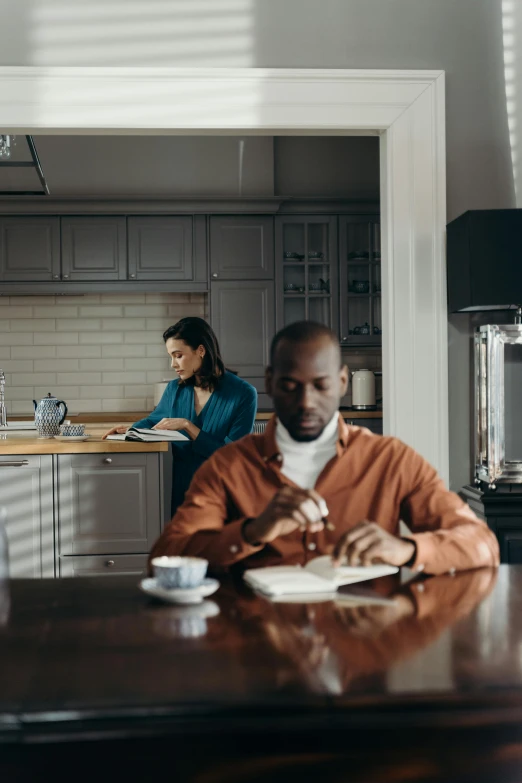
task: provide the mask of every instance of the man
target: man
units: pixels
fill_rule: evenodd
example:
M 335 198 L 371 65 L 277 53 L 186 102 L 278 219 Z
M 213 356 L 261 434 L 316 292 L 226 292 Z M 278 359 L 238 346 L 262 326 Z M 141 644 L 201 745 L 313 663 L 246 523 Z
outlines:
M 397 566 L 405 565 L 433 574 L 499 564 L 497 539 L 457 495 L 448 491 L 434 469 L 419 454 L 396 438 L 374 435 L 364 428 L 346 425 L 337 410 L 348 385 L 348 370 L 342 363 L 336 335 L 324 326 L 313 322 L 297 322 L 280 331 L 272 341 L 270 365 L 266 373 L 266 387 L 276 410 L 263 435 L 250 435 L 217 451 L 196 473 L 182 505 L 153 548 L 151 555 L 190 555 L 208 558 L 211 569 L 302 563 L 320 554 L 331 554 L 338 565 L 345 557 L 349 565 L 385 562 Z M 403 520 L 412 531 L 412 536 L 399 536 L 399 520 Z

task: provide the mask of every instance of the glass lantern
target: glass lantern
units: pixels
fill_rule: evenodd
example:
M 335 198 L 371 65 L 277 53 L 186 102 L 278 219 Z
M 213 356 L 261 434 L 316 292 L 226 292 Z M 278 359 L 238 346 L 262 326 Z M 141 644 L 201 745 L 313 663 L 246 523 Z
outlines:
M 475 450 L 476 482 L 486 482 L 491 490 L 499 483 L 522 484 L 522 428 L 517 425 L 517 419 L 521 417 L 520 392 L 522 377 L 522 324 L 517 323 L 504 325 L 492 324 L 479 326 L 475 334 Z M 510 425 L 506 429 L 506 417 Z

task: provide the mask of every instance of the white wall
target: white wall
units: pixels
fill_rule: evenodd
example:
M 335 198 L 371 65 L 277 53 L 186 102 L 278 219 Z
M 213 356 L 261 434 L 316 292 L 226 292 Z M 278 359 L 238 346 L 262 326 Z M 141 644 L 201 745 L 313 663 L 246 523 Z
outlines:
M 205 294 L 91 294 L 83 296 L 33 297 L 0 297 L 0 365 L 6 373 L 6 406 L 9 415 L 33 413 L 32 399 L 38 400 L 50 392 L 67 403 L 70 414 L 98 412 L 149 411 L 153 408 L 154 383 L 174 377 L 162 338 L 163 331 L 182 317 L 190 315 L 204 317 L 206 310 Z
M 502 13 L 502 0 L 183 0 L 92 0 L 87 5 L 63 0 L 0 0 L 0 64 L 66 65 L 235 66 L 266 67 L 444 69 L 447 75 L 447 160 L 448 214 L 449 220 L 468 209 L 509 207 L 516 206 L 506 107 Z M 450 321 L 450 410 L 452 483 L 456 488 L 469 479 L 470 407 L 470 350 L 469 325 Z

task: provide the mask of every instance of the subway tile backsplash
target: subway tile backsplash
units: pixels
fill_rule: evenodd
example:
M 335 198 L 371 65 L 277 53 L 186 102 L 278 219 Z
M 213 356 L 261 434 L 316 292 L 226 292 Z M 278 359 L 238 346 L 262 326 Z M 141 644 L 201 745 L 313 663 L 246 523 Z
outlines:
M 6 373 L 6 404 L 8 416 L 33 414 L 32 400 L 45 396 L 49 391 L 67 402 L 70 413 L 144 411 L 153 409 L 153 383 L 174 377 L 162 339 L 163 331 L 182 317 L 192 315 L 204 317 L 208 316 L 206 295 L 182 293 L 142 293 L 133 295 L 109 294 L 74 296 L 0 297 L 0 365 Z M 382 366 L 380 348 L 343 350 L 343 359 L 352 371 L 364 368 L 380 370 Z M 381 396 L 381 378 L 376 381 L 377 398 Z M 341 403 L 351 405 L 351 390 Z
M 143 411 L 153 409 L 153 383 L 174 377 L 162 339 L 162 331 L 182 317 L 192 315 L 204 317 L 207 313 L 205 294 L 140 293 L 136 294 L 108 294 L 73 296 L 0 297 L 0 365 L 6 373 L 6 404 L 8 415 L 33 414 L 32 398 L 39 399 L 49 391 L 67 402 L 69 413 Z

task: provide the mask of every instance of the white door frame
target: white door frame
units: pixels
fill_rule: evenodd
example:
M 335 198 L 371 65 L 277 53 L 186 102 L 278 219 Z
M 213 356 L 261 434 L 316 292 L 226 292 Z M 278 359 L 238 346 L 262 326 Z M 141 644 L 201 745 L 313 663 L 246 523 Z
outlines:
M 396 435 L 420 451 L 448 482 L 448 406 L 446 285 L 445 264 L 445 139 L 444 72 L 438 71 L 215 69 L 158 68 L 14 67 L 0 67 L 0 130 L 41 134 L 97 133 L 102 134 L 297 134 L 316 135 L 381 134 L 381 173 L 384 432 Z

